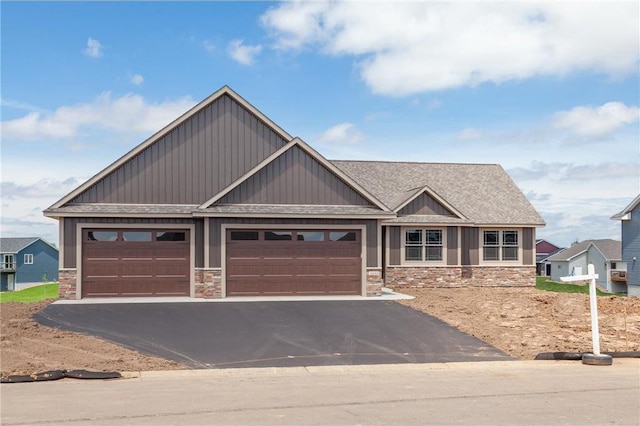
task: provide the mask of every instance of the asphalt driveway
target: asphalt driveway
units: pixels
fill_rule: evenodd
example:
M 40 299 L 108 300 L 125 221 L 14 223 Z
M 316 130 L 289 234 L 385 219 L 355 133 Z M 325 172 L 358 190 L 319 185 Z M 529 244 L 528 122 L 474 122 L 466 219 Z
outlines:
M 287 366 L 375 364 L 392 363 L 420 363 L 507 360 L 512 358 L 488 344 L 461 332 L 437 319 L 392 301 L 290 301 L 284 302 L 96 304 L 51 304 L 33 318 L 40 324 L 96 336 L 137 351 L 175 361 L 197 368 L 278 367 Z

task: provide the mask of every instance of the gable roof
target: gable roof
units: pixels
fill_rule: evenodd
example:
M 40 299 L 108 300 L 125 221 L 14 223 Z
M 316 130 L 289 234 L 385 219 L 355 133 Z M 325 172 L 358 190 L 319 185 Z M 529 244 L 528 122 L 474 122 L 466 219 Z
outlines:
M 621 260 L 622 246 L 620 241 L 609 239 L 602 239 L 598 240 L 585 240 L 548 257 L 546 261 L 568 261 L 587 251 L 590 246 L 594 246 L 603 256 L 607 260 Z
M 628 216 L 639 204 L 640 206 L 640 194 L 637 195 L 631 202 L 628 206 L 623 209 L 623 210 L 611 217 L 611 219 L 618 220 L 627 220 L 631 218 Z
M 10 238 L 4 237 L 0 239 L 0 252 L 2 253 L 13 254 L 17 253 L 35 242 L 41 240 L 53 248 L 58 250 L 49 243 L 39 237 L 20 237 Z
M 174 129 L 194 116 L 204 109 L 210 104 L 216 100 L 224 96 L 228 96 L 263 122 L 282 138 L 290 142 L 294 138 L 229 87 L 225 85 L 221 88 L 160 130 L 107 167 L 92 177 L 77 188 L 63 197 L 47 209 L 47 212 L 61 207 L 75 198 L 126 163 L 170 133 Z
M 331 161 L 395 212 L 405 204 L 407 200 L 418 195 L 421 189 L 426 188 L 440 200 L 446 200 L 446 207 L 476 225 L 517 225 L 544 226 L 544 221 L 501 166 L 494 164 L 427 163 L 405 162 L 362 161 Z
M 371 203 L 383 211 L 387 212 L 390 210 L 383 203 L 352 178 L 326 159 L 302 140 L 297 137 L 257 165 L 243 176 L 232 183 L 213 197 L 202 204 L 199 208 L 204 209 L 210 207 L 217 201 L 221 199 L 226 195 L 263 169 L 281 155 L 295 147 L 299 148 L 314 159 Z

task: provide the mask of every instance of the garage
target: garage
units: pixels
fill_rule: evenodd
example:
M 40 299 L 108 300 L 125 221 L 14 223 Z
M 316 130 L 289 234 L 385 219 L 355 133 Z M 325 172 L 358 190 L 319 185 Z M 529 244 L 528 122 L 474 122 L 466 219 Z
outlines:
M 190 296 L 190 236 L 188 230 L 180 229 L 83 229 L 82 256 L 82 297 L 108 297 L 127 296 L 131 297 L 158 296 Z
M 341 230 L 321 229 L 287 230 L 226 229 L 226 295 L 231 296 L 324 295 L 362 295 L 362 236 L 360 230 Z

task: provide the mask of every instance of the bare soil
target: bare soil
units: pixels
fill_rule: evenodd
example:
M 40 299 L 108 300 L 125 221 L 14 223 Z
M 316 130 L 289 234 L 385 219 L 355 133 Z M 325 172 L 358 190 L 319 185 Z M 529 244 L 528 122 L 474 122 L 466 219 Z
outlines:
M 402 293 L 416 296 L 413 300 L 400 301 L 404 304 L 438 318 L 466 333 L 476 337 L 512 356 L 522 359 L 534 359 L 540 352 L 593 352 L 589 296 L 584 294 L 547 292 L 531 288 L 474 288 L 401 289 Z M 597 298 L 601 352 L 640 351 L 640 298 L 606 296 Z
M 403 293 L 413 295 L 417 299 L 400 302 L 406 305 L 436 317 L 451 325 L 492 345 L 510 355 L 523 359 L 533 359 L 539 352 L 589 352 L 592 348 L 588 295 L 545 292 L 530 288 L 457 288 L 453 289 L 402 289 Z M 29 374 L 55 369 L 85 369 L 95 371 L 138 371 L 180 369 L 185 367 L 174 362 L 144 355 L 87 335 L 63 331 L 39 325 L 31 319 L 32 315 L 45 307 L 50 301 L 35 303 L 4 303 L 0 305 L 0 368 L 3 375 L 16 374 Z M 601 344 L 601 351 L 640 351 L 640 298 L 612 297 L 598 297 Z

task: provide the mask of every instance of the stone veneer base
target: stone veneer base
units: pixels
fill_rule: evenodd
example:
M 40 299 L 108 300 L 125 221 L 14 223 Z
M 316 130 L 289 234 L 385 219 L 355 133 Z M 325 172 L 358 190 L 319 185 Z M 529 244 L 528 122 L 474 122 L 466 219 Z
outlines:
M 536 267 L 532 266 L 489 266 L 423 267 L 387 267 L 385 271 L 385 284 L 390 287 L 400 288 L 405 287 L 427 288 L 448 287 L 470 287 L 474 286 L 485 287 L 531 287 L 536 285 Z
M 217 299 L 222 298 L 222 286 L 221 269 L 200 269 L 202 268 L 194 270 L 194 297 L 198 298 L 213 299 Z
M 65 300 L 73 300 L 77 298 L 77 269 L 66 269 L 64 270 L 59 270 L 59 298 Z

